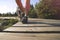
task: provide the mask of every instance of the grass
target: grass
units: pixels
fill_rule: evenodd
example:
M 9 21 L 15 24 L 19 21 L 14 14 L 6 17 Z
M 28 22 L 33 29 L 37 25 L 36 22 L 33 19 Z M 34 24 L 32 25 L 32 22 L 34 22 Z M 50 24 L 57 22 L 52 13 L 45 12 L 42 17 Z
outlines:
M 2 31 L 7 28 L 12 26 L 14 24 L 18 22 L 18 20 L 16 19 L 3 19 L 5 20 L 0 20 L 1 25 L 0 26 L 0 31 Z

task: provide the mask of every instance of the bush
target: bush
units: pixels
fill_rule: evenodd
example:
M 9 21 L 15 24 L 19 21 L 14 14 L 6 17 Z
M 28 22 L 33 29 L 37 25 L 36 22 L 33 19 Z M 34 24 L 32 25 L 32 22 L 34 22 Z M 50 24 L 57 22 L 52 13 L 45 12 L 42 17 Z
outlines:
M 36 13 L 34 8 L 32 4 L 30 10 L 28 14 L 30 18 L 37 18 L 37 13 Z
M 29 16 L 31 18 L 37 18 L 37 14 L 34 9 L 30 11 Z
M 0 27 L 0 31 L 5 30 L 3 29 L 7 29 L 6 28 L 11 26 L 17 22 L 19 21 L 16 19 L 5 19 L 3 20 L 2 21 Z
M 47 4 L 46 5 L 46 0 L 44 0 L 40 1 L 40 2 L 36 4 L 35 8 L 37 13 L 37 16 L 40 18 L 47 18 L 51 19 L 56 17 L 53 15 L 56 15 L 56 9 L 55 9 L 51 7 L 50 8 L 51 4 L 52 1 L 47 0 Z

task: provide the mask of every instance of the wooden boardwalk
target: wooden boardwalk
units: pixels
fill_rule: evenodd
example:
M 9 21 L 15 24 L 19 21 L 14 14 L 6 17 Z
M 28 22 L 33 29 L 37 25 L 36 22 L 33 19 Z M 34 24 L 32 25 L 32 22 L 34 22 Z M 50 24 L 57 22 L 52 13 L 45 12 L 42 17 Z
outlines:
M 60 40 L 60 20 L 56 20 L 48 19 L 31 19 L 33 18 L 29 19 L 28 24 L 23 24 L 20 22 L 18 22 L 11 27 L 10 27 L 6 29 L 2 32 L 0 32 L 0 40 Z

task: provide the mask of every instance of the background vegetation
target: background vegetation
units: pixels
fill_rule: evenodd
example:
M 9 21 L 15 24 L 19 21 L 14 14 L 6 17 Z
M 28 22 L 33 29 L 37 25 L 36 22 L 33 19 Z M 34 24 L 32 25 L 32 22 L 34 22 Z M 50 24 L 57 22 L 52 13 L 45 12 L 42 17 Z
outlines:
M 29 17 L 36 18 L 42 18 L 51 19 L 55 19 L 57 17 L 55 17 L 57 10 L 51 7 L 51 2 L 53 1 L 48 0 L 47 2 L 44 0 L 41 1 L 35 5 L 35 6 L 34 8 L 32 4 L 29 12 Z
M 0 17 L 13 17 L 17 16 L 17 13 L 13 13 L 9 12 L 7 13 L 0 13 Z

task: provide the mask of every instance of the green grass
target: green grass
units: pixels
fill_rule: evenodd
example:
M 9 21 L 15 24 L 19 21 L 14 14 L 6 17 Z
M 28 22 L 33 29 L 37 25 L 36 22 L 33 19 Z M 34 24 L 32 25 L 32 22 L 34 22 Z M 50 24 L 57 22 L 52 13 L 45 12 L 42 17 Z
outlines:
M 18 20 L 16 19 L 3 19 L 5 20 L 0 20 L 0 24 L 1 22 L 2 24 L 0 27 L 0 31 L 2 31 L 7 28 L 12 26 L 14 24 L 18 22 Z

